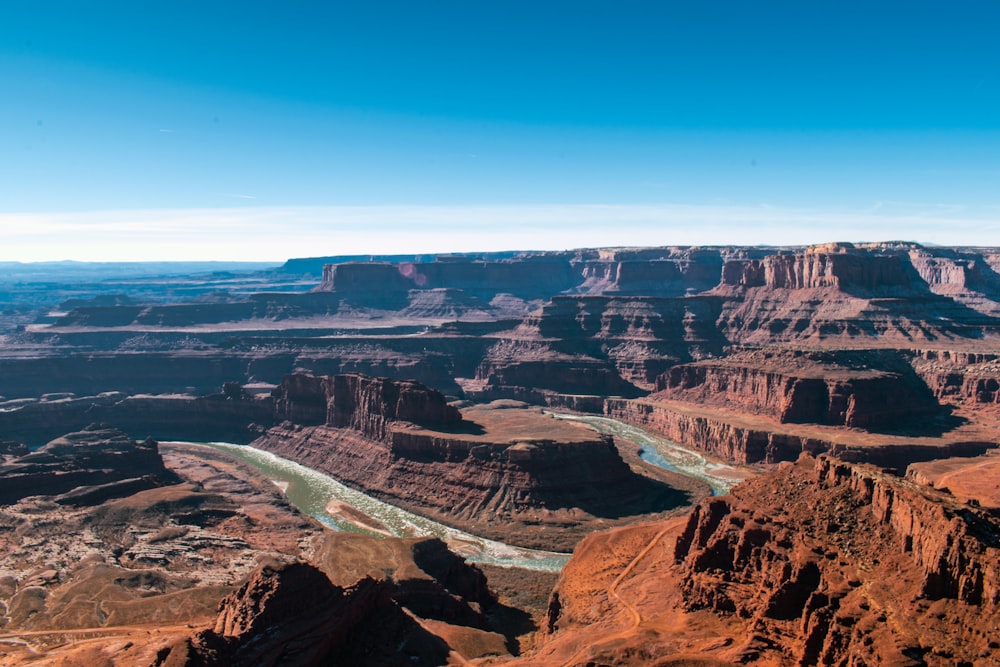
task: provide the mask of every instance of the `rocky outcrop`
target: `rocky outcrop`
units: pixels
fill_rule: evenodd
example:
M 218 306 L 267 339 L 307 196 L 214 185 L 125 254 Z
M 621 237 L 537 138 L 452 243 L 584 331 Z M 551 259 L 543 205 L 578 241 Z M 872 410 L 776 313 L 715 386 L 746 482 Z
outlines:
M 682 296 L 711 289 L 718 283 L 724 259 L 732 251 L 727 249 L 692 248 L 665 249 L 651 256 L 644 256 L 640 251 L 606 251 L 599 254 L 597 258 L 587 258 L 580 261 L 583 283 L 575 289 L 581 293 L 598 294 L 624 294 L 654 296 Z
M 441 393 L 414 382 L 398 382 L 383 378 L 373 378 L 361 375 L 316 376 L 298 374 L 287 376 L 272 394 L 277 418 L 304 425 L 324 424 L 331 427 L 352 429 L 370 438 L 383 441 L 389 439 L 389 425 L 393 422 L 408 422 L 435 429 L 447 429 L 459 426 L 462 421 L 461 412 L 448 404 Z
M 213 628 L 196 633 L 167 650 L 159 664 L 175 667 L 239 665 L 309 665 L 346 664 L 371 667 L 417 664 L 443 664 L 456 655 L 471 659 L 488 656 L 509 658 L 508 637 L 494 629 L 486 616 L 501 609 L 480 571 L 449 551 L 440 540 L 390 538 L 383 540 L 356 534 L 333 534 L 326 537 L 313 563 L 269 563 L 254 571 L 235 592 L 223 599 Z
M 949 438 L 933 439 L 895 435 L 845 433 L 833 427 L 788 424 L 782 425 L 771 419 L 665 400 L 629 399 L 611 399 L 605 400 L 605 415 L 646 428 L 674 441 L 736 463 L 772 463 L 795 460 L 803 452 L 814 454 L 826 452 L 848 461 L 867 462 L 903 471 L 910 463 L 950 456 L 972 456 L 981 454 L 996 446 L 985 434 L 976 433 L 982 437 L 969 437 L 959 434 Z
M 867 466 L 851 465 L 825 457 L 806 457 L 774 474 L 755 478 L 734 489 L 732 495 L 705 500 L 683 521 L 645 524 L 588 538 L 577 549 L 553 595 L 550 615 L 552 634 L 530 664 L 628 664 L 654 658 L 661 664 L 936 665 L 995 664 L 1000 658 L 996 637 L 1000 629 L 1000 525 L 995 517 L 933 491 L 921 491 L 900 479 Z
M 173 647 L 164 657 L 164 667 L 211 667 L 227 665 L 316 665 L 328 663 L 333 655 L 354 639 L 353 633 L 361 623 L 370 621 L 376 609 L 390 604 L 384 584 L 366 578 L 347 589 L 334 586 L 320 570 L 306 563 L 275 564 L 260 568 L 237 590 L 222 600 L 214 629 L 204 631 Z
M 57 502 L 73 505 L 94 505 L 111 498 L 127 496 L 142 490 L 177 482 L 176 476 L 164 467 L 156 441 L 135 442 L 120 431 L 104 425 L 91 425 L 82 431 L 68 434 L 49 443 L 34 452 L 23 455 L 0 467 L 0 505 L 12 504 L 25 497 L 37 495 L 56 496 Z
M 855 351 L 827 352 L 766 349 L 741 352 L 724 358 L 674 366 L 657 379 L 657 392 L 649 400 L 661 398 L 707 405 L 717 405 L 747 413 L 769 415 L 781 423 L 813 423 L 875 429 L 890 427 L 906 420 L 925 418 L 941 411 L 931 392 L 902 357 L 883 351 Z
M 594 525 L 614 523 L 621 517 L 671 509 L 685 501 L 683 495 L 665 486 L 634 474 L 621 459 L 610 440 L 593 437 L 588 441 L 565 443 L 539 438 L 507 439 L 494 443 L 469 437 L 436 435 L 404 429 L 393 432 L 391 444 L 374 441 L 348 429 L 288 426 L 272 428 L 252 445 L 332 475 L 340 481 L 413 512 L 486 537 L 534 548 L 567 550 Z
M 486 260 L 458 257 L 438 257 L 435 261 L 413 262 L 348 262 L 324 265 L 322 281 L 315 292 L 331 292 L 349 299 L 384 305 L 406 299 L 410 289 L 423 290 L 442 288 L 457 289 L 488 302 L 499 294 L 506 293 L 527 300 L 544 298 L 571 288 L 580 280 L 570 261 L 572 255 L 567 253 L 551 253 L 507 259 Z
M 796 459 L 803 451 L 815 453 L 825 451 L 833 446 L 832 442 L 819 438 L 812 438 L 781 431 L 763 424 L 756 427 L 726 421 L 725 416 L 687 410 L 684 406 L 660 401 L 635 401 L 608 399 L 605 403 L 606 416 L 653 430 L 669 439 L 736 463 L 771 463 Z
M 970 661 L 996 651 L 989 643 L 999 629 L 996 614 L 1000 604 L 1000 525 L 986 513 L 913 490 L 895 478 L 871 469 L 820 458 L 765 481 L 752 482 L 728 499 L 715 500 L 696 509 L 675 546 L 674 559 L 685 583 L 684 596 L 687 610 L 706 609 L 751 620 L 766 637 L 780 637 L 778 627 L 788 623 L 797 629 L 797 641 L 781 648 L 804 664 L 835 664 L 844 659 L 882 665 L 911 653 Z M 928 615 L 952 619 L 953 624 L 937 623 L 917 630 L 917 619 Z M 885 571 L 900 579 L 880 582 L 878 573 Z M 899 597 L 902 588 L 913 597 Z
M 855 250 L 851 244 L 836 244 L 835 248 L 813 247 L 802 253 L 778 253 L 761 259 L 731 260 L 722 268 L 722 284 L 745 287 L 766 287 L 772 289 L 834 288 L 846 291 L 856 290 L 889 292 L 893 290 L 913 288 L 914 284 L 904 269 L 903 261 L 897 256 L 872 254 Z
M 721 305 L 712 298 L 592 297 L 555 297 L 511 332 L 497 335 L 498 340 L 488 351 L 476 371 L 476 379 L 497 387 L 524 387 L 573 394 L 635 396 L 652 389 L 656 376 L 672 365 L 721 353 L 725 343 L 714 326 Z
M 850 244 L 827 244 L 808 249 L 804 252 L 778 252 L 762 259 L 736 259 L 724 266 L 720 285 L 710 292 L 724 298 L 724 304 L 718 324 L 723 334 L 733 343 L 768 344 L 779 342 L 820 345 L 864 339 L 878 342 L 880 346 L 894 345 L 905 348 L 929 341 L 979 338 L 996 329 L 997 321 L 989 308 L 972 308 L 967 300 L 957 299 L 956 295 L 932 289 L 913 264 L 910 254 L 921 250 L 913 244 L 864 245 L 855 247 Z
M 938 399 L 974 406 L 984 404 L 1000 404 L 1000 354 L 962 351 L 936 350 L 921 350 L 914 353 L 914 368 Z
M 376 258 L 363 261 L 353 258 L 330 262 L 323 267 L 322 281 L 315 291 L 332 292 L 350 298 L 390 298 L 404 294 L 409 290 L 457 289 L 488 301 L 497 294 L 507 293 L 523 299 L 545 299 L 560 293 L 580 293 L 593 294 L 614 293 L 665 296 L 682 296 L 693 291 L 707 290 L 717 284 L 723 262 L 730 257 L 763 257 L 764 249 L 731 248 L 662 247 L 591 249 L 566 252 L 512 253 L 478 257 L 463 256 L 411 257 L 401 256 L 394 261 Z
M 986 250 L 935 248 L 913 248 L 908 254 L 908 259 L 914 270 L 933 292 L 950 297 L 977 311 L 996 317 L 1000 312 L 997 302 L 1000 297 L 1000 265 L 996 251 Z
M 45 401 L 31 400 L 19 401 L 6 410 L 0 409 L 0 432 L 34 446 L 41 445 L 69 429 L 82 429 L 92 423 L 109 423 L 136 438 L 156 437 L 161 440 L 223 441 L 245 443 L 257 436 L 258 429 L 274 424 L 274 409 L 268 397 L 254 398 L 244 395 L 228 396 L 220 394 L 199 397 L 183 395 L 129 396 L 109 392 L 101 395 L 69 398 Z
M 499 639 L 502 647 L 503 639 L 495 634 L 506 630 L 491 622 L 500 606 L 496 596 L 490 589 L 482 571 L 448 549 L 446 543 L 434 538 L 376 538 L 357 534 L 340 533 L 328 535 L 312 560 L 337 585 L 353 584 L 359 577 L 374 576 L 386 583 L 388 593 L 394 602 L 420 618 L 465 629 L 465 634 L 476 635 L 482 640 Z M 460 647 L 449 641 L 454 648 L 471 657 L 468 647 Z
M 251 444 L 329 474 L 345 483 L 407 509 L 488 537 L 544 549 L 569 549 L 590 526 L 617 522 L 627 516 L 668 510 L 683 502 L 685 495 L 665 485 L 635 474 L 620 456 L 611 438 L 531 409 L 503 404 L 470 408 L 460 413 L 438 393 L 415 383 L 401 383 L 358 376 L 317 377 L 292 375 L 274 392 L 278 413 L 291 420 L 266 432 Z

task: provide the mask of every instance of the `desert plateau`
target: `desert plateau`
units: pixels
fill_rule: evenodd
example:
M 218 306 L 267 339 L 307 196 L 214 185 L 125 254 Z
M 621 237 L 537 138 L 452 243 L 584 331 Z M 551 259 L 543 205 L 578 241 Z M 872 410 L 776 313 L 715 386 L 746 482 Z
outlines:
M 4 665 L 191 667 L 242 665 L 710 666 L 730 664 L 943 667 L 1000 665 L 1000 249 L 839 242 L 807 246 L 693 246 L 301 258 L 277 265 L 102 267 L 100 274 L 58 264 L 0 278 L 0 660 Z

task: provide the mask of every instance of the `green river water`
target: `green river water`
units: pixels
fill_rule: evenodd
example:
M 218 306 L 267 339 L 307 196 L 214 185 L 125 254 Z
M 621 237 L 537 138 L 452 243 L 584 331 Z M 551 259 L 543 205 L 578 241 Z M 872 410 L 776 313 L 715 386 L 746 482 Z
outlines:
M 346 486 L 329 476 L 273 454 L 249 446 L 217 443 L 190 443 L 210 447 L 231 455 L 249 464 L 283 487 L 288 500 L 300 510 L 336 530 L 380 534 L 337 519 L 326 511 L 329 500 L 334 499 L 351 506 L 381 523 L 392 535 L 402 537 L 435 536 L 446 542 L 451 549 L 471 562 L 546 571 L 559 571 L 568 559 L 570 555 L 518 547 L 490 540 L 452 528 L 378 500 Z
M 683 447 L 673 442 L 656 436 L 634 426 L 606 417 L 552 413 L 557 418 L 585 423 L 601 433 L 611 435 L 617 439 L 624 439 L 640 446 L 640 459 L 657 466 L 704 481 L 710 486 L 714 495 L 724 495 L 745 477 L 746 473 L 732 466 L 710 460 L 700 453 Z
M 381 501 L 348 487 L 329 476 L 273 454 L 244 445 L 214 442 L 210 443 L 188 443 L 212 448 L 229 454 L 249 464 L 283 488 L 289 501 L 300 510 L 335 530 L 366 533 L 378 536 L 383 533 L 341 520 L 326 510 L 331 499 L 346 504 L 381 523 L 390 534 L 401 537 L 435 536 L 446 542 L 451 549 L 471 562 L 545 571 L 560 571 L 570 555 L 518 547 L 490 540 L 452 528 Z M 739 479 L 739 471 L 723 464 L 709 461 L 704 456 L 652 435 L 638 428 L 608 418 L 562 414 L 553 414 L 558 418 L 584 422 L 599 432 L 631 441 L 640 446 L 640 457 L 648 462 L 704 481 L 710 485 L 714 494 L 725 494 Z

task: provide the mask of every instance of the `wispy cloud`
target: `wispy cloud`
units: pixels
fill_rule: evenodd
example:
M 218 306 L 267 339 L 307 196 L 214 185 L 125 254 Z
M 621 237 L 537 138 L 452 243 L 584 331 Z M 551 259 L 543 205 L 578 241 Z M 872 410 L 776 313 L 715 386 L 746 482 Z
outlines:
M 772 205 L 693 205 L 671 204 L 623 205 L 393 206 L 252 207 L 248 208 L 172 209 L 37 214 L 0 214 L 0 259 L 21 261 L 68 259 L 103 261 L 173 260 L 281 260 L 292 257 L 346 254 L 467 251 L 497 249 L 562 249 L 599 246 L 710 245 L 800 245 L 838 240 L 867 241 L 901 239 L 948 245 L 1000 245 L 1000 217 L 995 210 L 880 202 L 865 209 L 827 210 L 783 207 Z

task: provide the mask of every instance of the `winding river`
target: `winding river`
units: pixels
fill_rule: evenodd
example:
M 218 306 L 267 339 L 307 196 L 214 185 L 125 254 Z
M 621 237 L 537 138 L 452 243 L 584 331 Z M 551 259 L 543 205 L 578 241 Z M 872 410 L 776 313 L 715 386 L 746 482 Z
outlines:
M 604 417 L 555 413 L 550 413 L 557 418 L 585 423 L 601 433 L 611 435 L 616 438 L 632 442 L 640 447 L 640 458 L 653 465 L 704 481 L 711 487 L 713 495 L 726 495 L 730 489 L 746 477 L 746 473 L 738 468 L 723 463 L 710 460 L 700 453 L 683 447 L 671 441 L 655 436 L 640 428 L 620 421 Z
M 518 547 L 490 540 L 452 528 L 381 501 L 346 486 L 329 476 L 273 454 L 244 445 L 214 442 L 210 443 L 184 443 L 209 447 L 226 453 L 251 465 L 282 488 L 290 502 L 300 510 L 335 530 L 366 533 L 377 536 L 386 534 L 342 519 L 327 509 L 332 500 L 348 505 L 378 522 L 392 535 L 402 537 L 416 537 L 435 536 L 446 542 L 451 549 L 471 562 L 545 571 L 559 571 L 568 560 L 570 555 Z
M 300 510 L 333 529 L 382 536 L 416 537 L 435 536 L 446 542 L 451 549 L 471 562 L 544 571 L 559 571 L 570 556 L 565 554 L 522 548 L 490 540 L 452 528 L 381 501 L 348 487 L 329 476 L 287 459 L 246 445 L 214 442 L 210 443 L 185 443 L 213 448 L 248 463 L 282 488 L 290 502 Z M 609 418 L 553 413 L 556 418 L 583 422 L 602 433 L 633 442 L 640 447 L 640 457 L 649 463 L 705 481 L 716 495 L 724 494 L 745 476 L 739 469 L 709 460 L 700 454 L 650 434 L 639 428 Z M 349 521 L 336 509 L 336 505 L 345 505 L 374 520 L 373 525 L 367 526 L 361 521 Z

